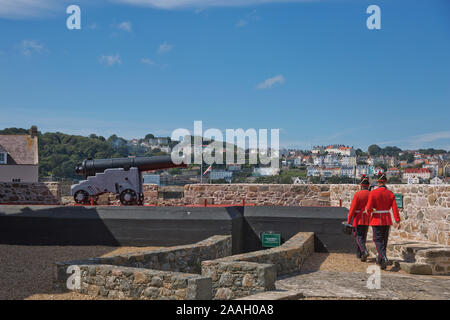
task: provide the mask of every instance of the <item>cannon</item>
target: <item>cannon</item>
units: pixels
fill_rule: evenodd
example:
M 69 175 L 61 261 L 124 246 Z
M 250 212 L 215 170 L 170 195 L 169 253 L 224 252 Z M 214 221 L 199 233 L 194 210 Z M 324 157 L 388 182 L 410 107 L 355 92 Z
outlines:
M 173 163 L 170 156 L 156 156 L 152 157 L 136 157 L 124 158 L 102 159 L 87 159 L 77 165 L 74 171 L 78 174 L 84 176 L 85 180 L 80 181 L 79 183 L 71 186 L 71 194 L 77 204 L 87 204 L 96 202 L 99 195 L 108 192 L 115 193 L 116 197 L 124 205 L 142 205 L 144 200 L 142 171 L 146 171 L 182 167 L 186 167 L 186 163 L 177 164 Z

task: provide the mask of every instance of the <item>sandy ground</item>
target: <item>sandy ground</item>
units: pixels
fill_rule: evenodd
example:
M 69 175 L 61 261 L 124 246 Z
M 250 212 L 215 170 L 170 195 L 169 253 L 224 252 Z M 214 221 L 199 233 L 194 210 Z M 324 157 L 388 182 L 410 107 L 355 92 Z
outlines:
M 375 258 L 368 258 L 366 262 L 362 262 L 357 258 L 355 254 L 341 253 L 313 253 L 305 262 L 302 268 L 302 272 L 312 272 L 320 270 L 323 271 L 357 272 L 366 272 L 369 266 L 375 264 Z M 382 270 L 382 273 L 393 274 L 407 274 L 406 272 L 394 266 L 388 266 L 386 270 Z
M 102 256 L 107 256 L 122 253 L 147 251 L 158 247 L 148 247 L 144 248 L 128 247 L 88 246 L 32 246 L 0 245 L 0 299 L 11 299 L 80 300 L 89 300 L 94 298 L 85 295 L 56 291 L 52 283 L 55 261 L 67 261 Z M 318 270 L 341 271 L 356 271 L 365 272 L 369 263 L 361 263 L 353 254 L 335 253 L 330 254 L 324 253 L 314 253 L 305 263 L 303 270 L 307 272 L 313 272 Z M 403 273 L 403 271 L 396 270 L 391 266 L 385 272 Z
M 90 297 L 75 293 L 62 293 L 55 290 L 52 281 L 53 280 L 54 264 L 57 261 L 67 261 L 102 256 L 106 256 L 121 253 L 147 251 L 156 247 L 139 248 L 128 247 L 88 246 L 32 246 L 0 245 L 0 300 L 9 299 L 47 299 L 51 300 L 56 299 L 72 300 L 73 299 L 82 300 L 93 299 Z

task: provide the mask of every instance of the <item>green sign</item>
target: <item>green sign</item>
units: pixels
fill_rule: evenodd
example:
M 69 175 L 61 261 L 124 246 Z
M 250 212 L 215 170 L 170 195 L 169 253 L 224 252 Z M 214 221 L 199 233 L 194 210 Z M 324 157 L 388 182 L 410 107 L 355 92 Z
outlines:
M 281 236 L 280 234 L 272 233 L 264 233 L 264 231 L 261 235 L 262 245 L 262 247 L 275 247 L 280 246 L 281 242 Z
M 400 193 L 395 193 L 395 197 L 396 203 L 398 208 L 403 208 L 403 195 Z

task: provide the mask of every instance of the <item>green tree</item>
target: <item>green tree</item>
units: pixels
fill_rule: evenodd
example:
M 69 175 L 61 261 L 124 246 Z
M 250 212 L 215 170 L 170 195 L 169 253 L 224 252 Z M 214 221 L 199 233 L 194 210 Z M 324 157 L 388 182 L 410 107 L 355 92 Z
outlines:
M 369 155 L 374 156 L 383 154 L 381 153 L 382 149 L 377 145 L 373 144 L 368 147 L 368 151 Z

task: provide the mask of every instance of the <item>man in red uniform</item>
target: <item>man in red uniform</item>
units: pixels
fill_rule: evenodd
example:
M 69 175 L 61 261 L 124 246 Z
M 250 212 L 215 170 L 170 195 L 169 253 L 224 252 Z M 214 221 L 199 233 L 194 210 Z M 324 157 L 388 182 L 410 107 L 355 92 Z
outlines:
M 368 178 L 363 174 L 360 183 L 361 190 L 355 193 L 350 208 L 348 216 L 348 224 L 352 224 L 355 230 L 354 234 L 357 246 L 357 257 L 361 259 L 362 262 L 366 261 L 369 254 L 366 248 L 366 243 L 367 233 L 369 228 L 370 216 L 366 212 L 366 207 L 370 193 L 369 189 L 370 183 Z
M 368 202 L 366 207 L 366 211 L 370 216 L 370 226 L 372 226 L 373 232 L 373 238 L 378 254 L 377 259 L 377 263 L 381 265 L 381 269 L 385 269 L 389 262 L 386 255 L 386 250 L 388 241 L 390 225 L 392 225 L 392 221 L 390 212 L 391 208 L 398 228 L 400 228 L 400 218 L 398 208 L 395 199 L 394 193 L 387 189 L 386 185 L 387 179 L 385 174 L 379 174 L 378 179 L 378 188 L 370 192 Z

